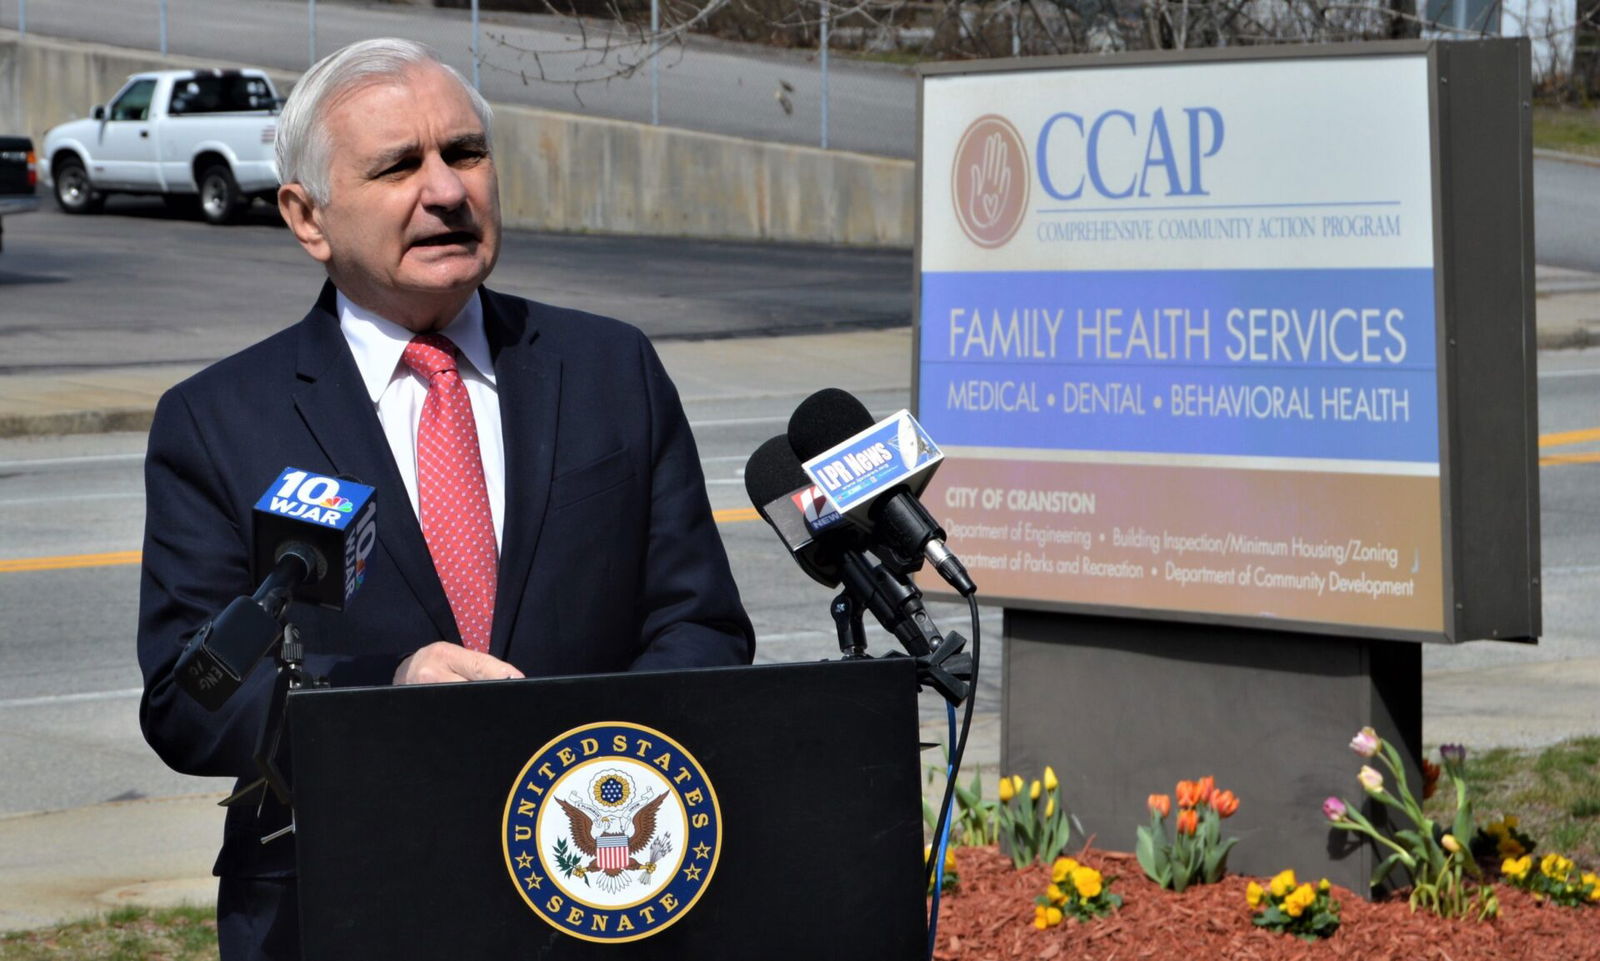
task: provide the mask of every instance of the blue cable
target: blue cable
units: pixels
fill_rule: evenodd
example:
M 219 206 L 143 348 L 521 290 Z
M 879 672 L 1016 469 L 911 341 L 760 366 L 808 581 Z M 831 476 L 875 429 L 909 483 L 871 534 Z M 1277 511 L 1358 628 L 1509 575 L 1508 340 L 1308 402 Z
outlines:
M 929 925 L 928 944 L 928 956 L 931 961 L 935 946 L 937 926 L 945 869 L 945 860 L 953 817 L 947 817 L 933 857 L 937 857 Z M 948 743 L 953 745 L 957 737 L 955 706 L 947 703 Z M 947 784 L 953 784 L 956 777 L 956 772 L 947 755 Z

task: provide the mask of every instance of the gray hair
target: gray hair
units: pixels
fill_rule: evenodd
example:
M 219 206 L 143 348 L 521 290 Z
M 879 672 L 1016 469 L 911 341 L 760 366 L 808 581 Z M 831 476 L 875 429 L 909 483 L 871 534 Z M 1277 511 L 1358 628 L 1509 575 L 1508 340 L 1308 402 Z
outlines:
M 327 204 L 330 194 L 331 136 L 324 119 L 329 102 L 361 86 L 391 80 L 421 65 L 440 66 L 459 82 L 484 128 L 486 138 L 490 136 L 492 115 L 488 102 L 453 68 L 442 62 L 434 49 L 423 43 L 397 38 L 376 38 L 351 44 L 317 62 L 300 78 L 284 105 L 277 123 L 275 150 L 280 182 L 302 184 L 317 204 Z

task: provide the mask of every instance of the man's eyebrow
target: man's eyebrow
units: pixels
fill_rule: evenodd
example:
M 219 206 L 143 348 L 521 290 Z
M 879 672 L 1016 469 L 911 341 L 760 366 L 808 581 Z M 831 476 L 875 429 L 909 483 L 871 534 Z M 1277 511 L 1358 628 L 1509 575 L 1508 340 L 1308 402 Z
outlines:
M 483 151 L 488 151 L 488 141 L 486 135 L 479 133 L 471 133 L 462 135 L 452 139 L 445 145 L 444 150 L 461 149 Z
M 377 176 L 402 160 L 417 153 L 421 147 L 413 142 L 395 146 L 375 156 L 368 167 L 369 176 Z

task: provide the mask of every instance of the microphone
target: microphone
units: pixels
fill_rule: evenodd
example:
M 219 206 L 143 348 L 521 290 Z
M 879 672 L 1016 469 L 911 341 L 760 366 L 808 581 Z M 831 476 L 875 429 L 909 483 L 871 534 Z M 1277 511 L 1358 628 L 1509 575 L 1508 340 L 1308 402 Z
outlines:
M 175 665 L 178 685 L 210 711 L 216 711 L 235 693 L 258 663 L 271 652 L 283 635 L 282 620 L 288 604 L 295 599 L 340 611 L 364 581 L 366 560 L 376 541 L 374 489 L 350 480 L 334 478 L 295 468 L 285 468 L 253 508 L 252 578 L 260 581 L 253 595 L 237 597 L 191 639 Z
M 847 591 L 914 655 L 926 655 L 940 644 L 941 638 L 923 606 L 921 591 L 866 555 L 864 533 L 856 526 L 843 523 L 840 515 L 830 509 L 819 488 L 807 477 L 784 434 L 765 441 L 748 459 L 745 476 L 746 488 L 752 502 L 809 577 L 828 588 L 844 584 Z
M 764 442 L 747 460 L 744 478 L 746 491 L 754 507 L 777 534 L 803 571 L 814 580 L 826 587 L 837 587 L 840 581 L 837 551 L 826 549 L 815 536 L 842 521 L 841 516 L 829 506 L 821 490 L 804 472 L 785 435 L 777 435 Z
M 788 439 L 805 472 L 823 488 L 831 504 L 847 518 L 868 529 L 872 549 L 892 570 L 907 575 L 921 568 L 924 557 L 962 597 L 976 593 L 976 587 L 964 566 L 945 544 L 945 532 L 916 497 L 931 478 L 943 456 L 911 414 L 903 410 L 878 423 L 856 397 L 838 388 L 826 388 L 811 395 L 796 408 L 789 422 Z

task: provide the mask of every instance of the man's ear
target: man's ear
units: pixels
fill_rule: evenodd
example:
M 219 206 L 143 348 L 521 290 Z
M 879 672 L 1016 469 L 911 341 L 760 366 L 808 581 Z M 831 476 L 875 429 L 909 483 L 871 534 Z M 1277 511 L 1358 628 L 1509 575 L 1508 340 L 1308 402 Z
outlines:
M 290 183 L 280 186 L 277 196 L 279 211 L 288 227 L 310 256 L 322 263 L 327 264 L 331 257 L 331 249 L 320 222 L 320 209 L 305 187 L 299 183 Z

